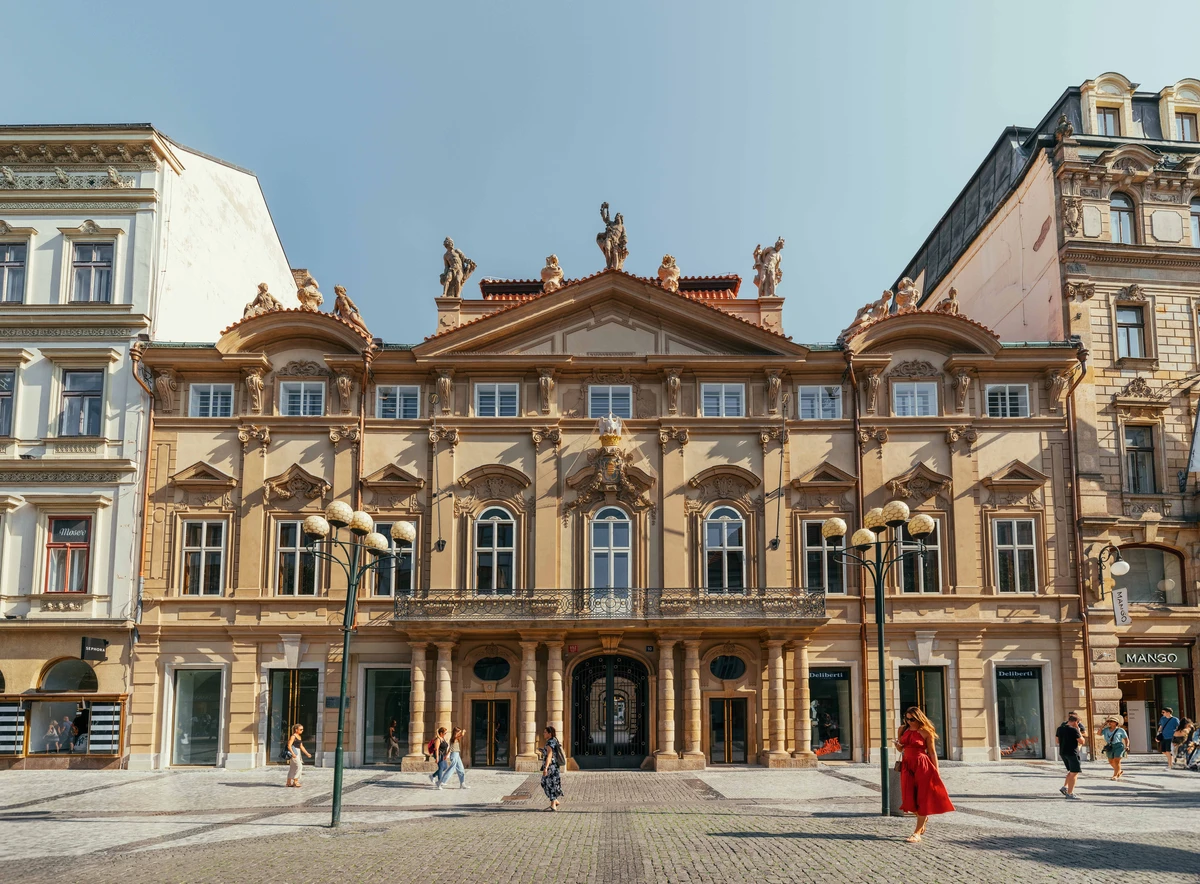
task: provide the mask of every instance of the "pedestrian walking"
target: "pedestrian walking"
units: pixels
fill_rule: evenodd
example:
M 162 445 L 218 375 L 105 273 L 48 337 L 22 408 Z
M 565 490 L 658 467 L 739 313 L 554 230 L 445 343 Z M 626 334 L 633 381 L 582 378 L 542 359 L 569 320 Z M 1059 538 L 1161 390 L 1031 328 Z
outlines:
M 302 738 L 304 727 L 298 723 L 293 725 L 284 754 L 284 759 L 289 762 L 288 778 L 285 784 L 288 787 L 301 787 L 301 779 L 303 764 L 302 756 L 313 757 L 303 745 Z
M 1112 715 L 1107 718 L 1105 726 L 1100 733 L 1104 742 L 1103 751 L 1113 770 L 1113 775 L 1110 779 L 1117 780 L 1123 775 L 1122 762 L 1128 751 L 1129 737 L 1122 725 L 1120 716 Z
M 1157 730 L 1158 748 L 1167 760 L 1167 770 L 1172 769 L 1173 738 L 1180 725 L 1179 719 L 1174 716 L 1173 710 L 1169 707 L 1163 707 Z
M 401 754 L 401 748 L 397 733 L 398 727 L 397 720 L 393 719 L 388 727 L 387 736 L 387 760 L 392 761 L 393 757 L 400 758 Z
M 919 843 L 926 830 L 928 816 L 955 811 L 940 775 L 936 750 L 937 735 L 933 724 L 919 707 L 914 706 L 907 709 L 904 715 L 904 723 L 899 730 L 895 746 L 904 754 L 897 764 L 901 774 L 902 810 L 917 814 L 915 831 L 905 840 L 909 843 Z
M 454 728 L 447 747 L 447 756 L 444 770 L 439 781 L 439 788 L 448 781 L 452 773 L 458 773 L 459 789 L 470 789 L 465 783 L 465 770 L 461 758 L 461 743 L 466 732 L 461 728 Z
M 1079 800 L 1078 796 L 1073 793 L 1077 778 L 1081 771 L 1081 762 L 1078 749 L 1084 744 L 1084 737 L 1082 733 L 1079 718 L 1076 712 L 1070 712 L 1065 720 L 1056 731 L 1056 739 L 1058 743 L 1060 757 L 1067 771 L 1064 784 L 1059 790 L 1067 799 Z
M 1184 716 L 1172 739 L 1172 759 L 1175 767 L 1186 767 L 1186 761 L 1187 753 L 1185 749 L 1195 729 L 1194 725 L 1191 719 Z
M 558 812 L 560 800 L 564 797 L 561 781 L 561 769 L 565 764 L 565 756 L 556 735 L 556 729 L 552 726 L 547 725 L 544 732 L 545 737 L 541 783 L 541 788 L 550 802 L 549 810 Z
M 446 727 L 439 727 L 435 735 L 430 741 L 426 748 L 426 754 L 434 758 L 437 765 L 436 769 L 430 776 L 431 785 L 440 791 L 443 786 L 441 782 L 447 760 L 449 744 L 446 739 Z

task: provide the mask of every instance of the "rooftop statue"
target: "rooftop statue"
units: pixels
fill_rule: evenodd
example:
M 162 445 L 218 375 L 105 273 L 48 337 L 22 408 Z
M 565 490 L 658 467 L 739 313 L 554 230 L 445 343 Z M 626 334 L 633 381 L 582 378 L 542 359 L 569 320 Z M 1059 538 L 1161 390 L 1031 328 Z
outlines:
M 336 285 L 335 290 L 336 297 L 333 312 L 337 317 L 355 326 L 366 334 L 367 330 L 364 321 L 357 307 L 347 294 L 344 286 Z
M 956 287 L 950 287 L 947 297 L 937 304 L 935 308 L 935 312 L 951 315 L 959 315 L 959 304 L 957 299 L 958 293 Z
M 774 246 L 768 246 L 765 250 L 759 243 L 753 252 L 755 275 L 753 281 L 758 290 L 759 297 L 776 297 L 776 286 L 782 281 L 781 252 L 784 246 L 784 240 L 781 236 L 777 240 Z
M 601 208 L 601 216 L 605 225 L 605 230 L 597 235 L 597 244 L 605 257 L 606 269 L 622 270 L 624 262 L 628 255 L 627 238 L 622 213 L 617 213 L 614 219 L 610 219 L 608 202 L 603 202 Z
M 443 244 L 446 250 L 443 257 L 444 265 L 444 271 L 439 277 L 439 281 L 443 286 L 442 297 L 461 298 L 464 285 L 476 268 L 476 263 L 467 257 L 459 250 L 455 248 L 454 241 L 447 236 Z
M 911 278 L 903 277 L 897 287 L 895 295 L 896 313 L 907 313 L 915 311 L 921 294 Z
M 661 266 L 658 270 L 658 276 L 661 286 L 670 292 L 678 292 L 679 285 L 680 271 L 673 256 L 668 254 L 663 257 Z
M 1055 131 L 1055 136 L 1056 142 L 1060 142 L 1070 140 L 1074 134 L 1074 127 L 1064 112 L 1059 117 Z
M 267 282 L 258 283 L 258 290 L 254 299 L 245 306 L 243 319 L 249 318 L 284 309 L 282 305 L 268 290 Z
M 543 287 L 543 292 L 548 293 L 559 290 L 563 285 L 563 272 L 560 266 L 556 255 L 552 254 L 546 258 L 546 265 L 541 271 L 541 276 Z
M 323 302 L 323 297 L 319 290 L 318 284 L 314 278 L 310 275 L 306 275 L 303 283 L 297 290 L 297 297 L 300 302 L 302 309 L 313 312 L 318 311 Z

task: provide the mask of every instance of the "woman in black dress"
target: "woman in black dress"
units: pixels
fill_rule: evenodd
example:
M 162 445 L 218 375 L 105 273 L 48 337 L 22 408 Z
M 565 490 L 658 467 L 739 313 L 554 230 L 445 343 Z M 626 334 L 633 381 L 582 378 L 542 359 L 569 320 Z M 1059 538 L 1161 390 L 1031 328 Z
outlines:
M 560 744 L 556 736 L 556 729 L 552 726 L 547 726 L 544 732 L 545 738 L 541 785 L 544 793 L 550 801 L 549 811 L 557 811 L 559 807 L 559 802 L 563 795 L 560 772 L 560 764 L 565 761 Z

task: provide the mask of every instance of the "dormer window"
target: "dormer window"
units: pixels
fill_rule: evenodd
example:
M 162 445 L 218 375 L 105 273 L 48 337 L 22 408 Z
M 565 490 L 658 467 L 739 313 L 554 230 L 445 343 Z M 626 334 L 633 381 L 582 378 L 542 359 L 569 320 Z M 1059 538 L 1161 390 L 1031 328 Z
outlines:
M 1193 113 L 1179 113 L 1175 115 L 1176 141 L 1196 142 L 1198 140 L 1197 133 L 1197 115 Z
M 1110 226 L 1111 242 L 1116 243 L 1131 244 L 1135 242 L 1134 227 L 1134 208 L 1132 200 L 1123 193 L 1113 193 L 1110 199 Z
M 1098 134 L 1102 136 L 1115 137 L 1120 137 L 1120 110 L 1116 108 L 1097 107 L 1097 118 Z

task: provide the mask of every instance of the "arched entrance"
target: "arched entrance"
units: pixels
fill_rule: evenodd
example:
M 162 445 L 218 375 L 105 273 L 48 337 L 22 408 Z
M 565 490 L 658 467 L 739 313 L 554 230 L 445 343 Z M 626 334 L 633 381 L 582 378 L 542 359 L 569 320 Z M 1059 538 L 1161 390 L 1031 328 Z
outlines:
M 646 667 L 635 659 L 619 655 L 606 655 L 586 659 L 575 668 L 572 679 L 572 754 L 580 768 L 639 768 L 649 753 L 648 674 Z

